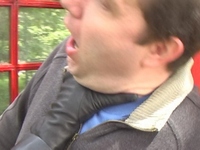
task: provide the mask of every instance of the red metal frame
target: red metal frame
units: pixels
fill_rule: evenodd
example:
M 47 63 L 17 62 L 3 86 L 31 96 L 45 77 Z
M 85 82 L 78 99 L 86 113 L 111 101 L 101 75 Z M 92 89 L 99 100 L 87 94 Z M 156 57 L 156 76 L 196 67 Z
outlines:
M 10 3 L 14 1 L 12 0 L 0 0 L 0 4 L 12 4 Z
M 192 70 L 192 72 L 194 79 L 195 84 L 199 87 L 200 90 L 200 51 L 194 58 L 194 64 Z
M 18 71 L 23 70 L 34 70 L 38 69 L 41 64 L 41 62 L 27 63 L 22 63 L 18 64 L 18 17 L 19 7 L 26 7 L 45 8 L 61 8 L 59 1 L 46 0 L 40 1 L 42 0 L 0 0 L 0 6 L 9 7 L 10 9 L 10 62 L 9 62 L 6 64 L 0 64 L 0 72 L 9 72 L 10 74 L 9 78 L 10 80 L 10 102 L 12 102 L 18 94 Z
M 17 95 L 18 93 L 18 72 L 17 68 L 18 58 L 18 25 L 18 11 L 19 7 L 16 2 L 15 2 L 11 4 L 10 13 L 10 62 L 13 66 L 14 67 L 10 72 L 10 96 L 12 102 Z
M 31 70 L 38 69 L 38 67 L 43 63 L 39 62 L 34 63 L 36 62 L 32 63 L 28 63 L 18 64 L 16 66 L 9 64 L 1 64 L 0 67 L 0 72 L 5 72 L 16 69 L 19 70 Z
M 47 1 L 49 0 L 44 1 L 30 0 L 19 0 L 19 6 L 32 7 L 39 7 L 50 8 L 48 7 L 57 8 L 61 8 L 61 6 L 59 2 L 53 1 Z

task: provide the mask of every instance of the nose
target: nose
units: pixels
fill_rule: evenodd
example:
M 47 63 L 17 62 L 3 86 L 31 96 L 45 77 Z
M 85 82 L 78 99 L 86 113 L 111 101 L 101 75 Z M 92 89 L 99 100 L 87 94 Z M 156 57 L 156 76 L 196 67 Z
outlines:
M 72 18 L 73 17 L 77 19 L 80 19 L 82 17 L 83 13 L 83 1 L 85 0 L 61 0 L 61 4 L 68 12 L 68 16 L 69 14 Z

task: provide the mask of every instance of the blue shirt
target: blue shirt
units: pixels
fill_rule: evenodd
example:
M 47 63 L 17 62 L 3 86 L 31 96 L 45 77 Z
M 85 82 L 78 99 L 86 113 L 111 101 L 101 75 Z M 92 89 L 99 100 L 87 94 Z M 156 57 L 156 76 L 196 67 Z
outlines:
M 90 129 L 104 122 L 111 120 L 122 120 L 127 119 L 131 112 L 132 112 L 141 104 L 150 96 L 148 95 L 141 97 L 136 100 L 136 101 L 112 106 L 111 107 L 107 107 L 101 110 L 95 114 L 88 120 L 84 123 L 80 132 L 80 134 L 85 132 Z

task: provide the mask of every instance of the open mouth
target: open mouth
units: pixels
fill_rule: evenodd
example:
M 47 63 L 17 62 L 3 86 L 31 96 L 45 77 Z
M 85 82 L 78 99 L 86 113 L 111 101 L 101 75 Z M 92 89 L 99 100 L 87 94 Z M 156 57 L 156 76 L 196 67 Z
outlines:
M 78 48 L 78 46 L 75 40 L 74 41 L 74 48 Z
M 67 42 L 66 47 L 66 51 L 68 55 L 70 55 L 76 52 L 77 52 L 78 46 L 78 45 L 74 38 L 72 37 L 70 37 Z
M 69 44 L 68 46 L 74 47 L 72 48 L 78 48 L 78 44 L 77 43 L 73 37 L 70 37 L 68 41 L 68 45 Z

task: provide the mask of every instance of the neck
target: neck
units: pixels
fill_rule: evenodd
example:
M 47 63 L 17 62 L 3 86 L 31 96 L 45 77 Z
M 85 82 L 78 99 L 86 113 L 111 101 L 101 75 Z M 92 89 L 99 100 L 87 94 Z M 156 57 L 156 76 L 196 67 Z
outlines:
M 171 73 L 165 70 L 157 70 L 159 69 L 154 70 L 150 69 L 152 70 L 143 70 L 131 76 L 126 76 L 126 77 L 118 75 L 119 76 L 106 77 L 106 75 L 102 76 L 88 76 L 87 78 L 81 79 L 75 77 L 75 78 L 78 82 L 84 86 L 96 91 L 104 93 L 111 93 L 109 94 L 118 93 L 134 93 L 140 95 L 145 95 L 150 93 L 153 91 L 164 82 L 166 81 L 171 74 Z

